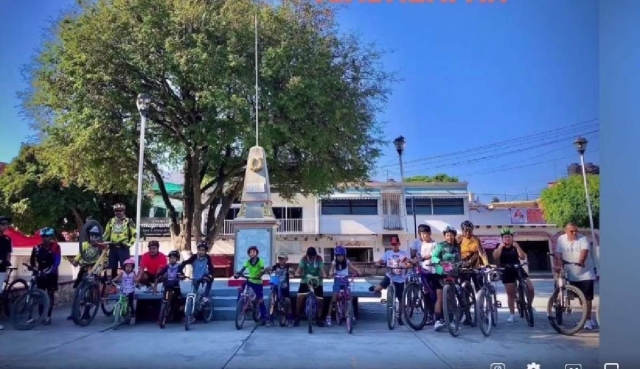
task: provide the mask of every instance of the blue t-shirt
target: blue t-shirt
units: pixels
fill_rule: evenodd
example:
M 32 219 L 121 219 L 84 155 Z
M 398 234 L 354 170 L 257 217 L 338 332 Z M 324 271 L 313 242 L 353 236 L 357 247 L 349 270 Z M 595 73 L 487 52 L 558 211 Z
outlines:
M 388 268 L 401 267 L 400 264 L 402 260 L 410 258 L 406 252 L 402 250 L 395 252 L 392 250 L 387 250 L 383 256 L 383 261 Z M 406 278 L 406 269 L 399 269 L 388 269 L 386 274 L 392 282 L 399 283 L 403 283 Z

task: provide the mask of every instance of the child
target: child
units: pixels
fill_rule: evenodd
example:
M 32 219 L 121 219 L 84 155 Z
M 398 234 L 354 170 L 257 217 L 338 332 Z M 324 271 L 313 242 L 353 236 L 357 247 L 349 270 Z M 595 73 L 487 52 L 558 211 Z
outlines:
M 247 251 L 249 258 L 244 265 L 234 276 L 235 279 L 239 278 L 247 268 L 249 271 L 249 275 L 247 279 L 247 282 L 249 286 L 254 292 L 259 305 L 261 324 L 266 326 L 266 309 L 263 296 L 263 288 L 261 276 L 265 271 L 264 261 L 258 257 L 259 251 L 256 246 L 250 246 Z
M 361 272 L 354 266 L 351 263 L 346 257 L 346 249 L 339 245 L 335 250 L 335 259 L 331 264 L 330 275 L 334 275 L 333 293 L 330 308 L 333 307 L 337 300 L 341 288 L 346 288 L 346 281 L 342 279 L 348 277 L 350 271 L 357 276 Z M 326 325 L 331 327 L 331 309 L 326 318 Z
M 267 273 L 273 273 L 279 276 L 281 283 L 281 289 L 280 293 L 286 308 L 287 320 L 287 326 L 292 328 L 293 321 L 292 310 L 289 286 L 290 286 L 289 273 L 289 267 L 287 266 L 288 256 L 286 252 L 279 252 L 277 255 L 277 263 L 272 267 L 267 269 Z M 268 326 L 274 326 L 274 316 L 270 314 L 268 323 Z
M 153 294 L 157 293 L 157 285 L 159 282 L 163 282 L 164 292 L 163 299 L 168 298 L 167 294 L 173 291 L 173 299 L 171 302 L 171 307 L 172 311 L 178 311 L 173 309 L 174 307 L 179 308 L 179 306 L 173 306 L 177 302 L 181 301 L 182 295 L 180 287 L 180 279 L 179 275 L 180 265 L 178 262 L 180 258 L 179 252 L 173 249 L 168 255 L 169 263 L 160 269 L 154 282 L 152 290 Z
M 197 291 L 201 283 L 206 283 L 203 299 L 203 302 L 207 302 L 210 297 L 213 280 L 214 268 L 211 259 L 207 253 L 209 246 L 206 241 L 201 241 L 197 246 L 197 254 L 182 262 L 178 270 L 178 275 L 182 278 L 185 265 L 192 265 L 194 286 L 195 291 Z
M 82 242 L 82 251 L 76 255 L 72 263 L 74 267 L 80 266 L 80 269 L 74 282 L 73 286 L 74 290 L 78 288 L 84 277 L 93 267 L 102 269 L 105 265 L 106 255 L 102 255 L 102 252 L 107 254 L 108 250 L 100 243 L 101 233 L 97 225 L 89 229 L 89 241 Z M 96 266 L 96 264 L 101 257 L 103 262 Z M 67 320 L 72 320 L 73 316 L 69 314 Z
M 135 324 L 135 309 L 134 300 L 136 285 L 136 274 L 134 271 L 135 266 L 135 262 L 133 258 L 128 258 L 123 264 L 123 270 L 111 281 L 116 283 L 121 281 L 122 293 L 127 295 L 129 302 L 129 306 L 131 313 L 131 319 L 129 323 L 131 325 Z

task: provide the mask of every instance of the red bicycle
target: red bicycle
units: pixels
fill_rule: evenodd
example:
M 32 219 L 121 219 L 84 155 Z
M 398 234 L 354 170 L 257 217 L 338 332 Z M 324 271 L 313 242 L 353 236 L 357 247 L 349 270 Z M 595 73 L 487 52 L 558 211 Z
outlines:
M 353 285 L 356 275 L 351 275 L 342 277 L 338 276 L 335 277 L 336 281 L 340 283 L 340 291 L 338 294 L 336 302 L 336 320 L 340 326 L 344 322 L 346 323 L 347 333 L 352 334 L 355 319 L 354 315 L 353 302 L 351 295 L 351 286 Z

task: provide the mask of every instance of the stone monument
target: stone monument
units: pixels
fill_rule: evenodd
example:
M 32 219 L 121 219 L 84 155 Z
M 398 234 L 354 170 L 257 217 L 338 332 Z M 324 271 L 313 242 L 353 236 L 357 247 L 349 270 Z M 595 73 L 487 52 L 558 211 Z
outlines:
M 234 270 L 239 270 L 248 258 L 247 251 L 249 247 L 256 246 L 259 251 L 259 256 L 264 262 L 266 266 L 272 266 L 275 254 L 273 248 L 275 237 L 275 231 L 279 221 L 274 217 L 271 204 L 270 185 L 265 152 L 261 146 L 255 146 L 250 149 L 248 157 L 244 180 L 244 185 L 241 200 L 241 208 L 236 218 L 231 221 L 234 229 L 235 240 L 234 263 Z

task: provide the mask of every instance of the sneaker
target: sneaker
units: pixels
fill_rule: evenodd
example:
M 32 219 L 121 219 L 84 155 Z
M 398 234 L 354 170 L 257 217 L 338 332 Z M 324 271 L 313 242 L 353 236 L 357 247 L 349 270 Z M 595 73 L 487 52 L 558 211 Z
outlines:
M 295 319 L 293 325 L 294 327 L 298 327 L 300 324 L 300 319 L 296 318 L 298 319 Z
M 434 326 L 434 330 L 438 332 L 442 330 L 445 326 L 445 324 L 444 320 L 440 319 L 440 320 L 435 321 Z
M 316 324 L 319 327 L 323 327 L 325 326 L 325 322 L 321 319 L 317 319 Z
M 266 326 L 267 323 L 266 320 L 262 320 L 260 324 L 262 326 Z
M 592 320 L 588 320 L 585 322 L 584 329 L 587 330 L 593 330 L 595 325 L 595 322 Z
M 267 321 L 266 323 L 266 327 L 272 327 L 274 326 L 274 322 L 270 321 Z
M 517 319 L 515 315 L 516 314 L 510 314 L 509 318 L 506 320 L 511 323 L 518 321 L 517 320 Z
M 402 318 L 398 317 L 397 322 L 398 325 L 400 326 L 404 326 L 404 322 L 403 322 Z
M 51 317 L 47 317 L 44 321 L 43 324 L 46 325 L 51 325 Z
M 0 330 L 4 330 L 4 328 L 1 324 L 0 326 Z
M 129 324 L 131 325 L 135 325 L 136 321 L 136 318 L 134 317 L 130 319 Z
M 287 323 L 287 327 L 289 328 L 293 327 L 293 322 L 292 320 L 288 320 Z
M 325 323 L 327 327 L 331 327 L 332 323 L 331 318 L 331 316 L 327 316 L 326 321 Z

